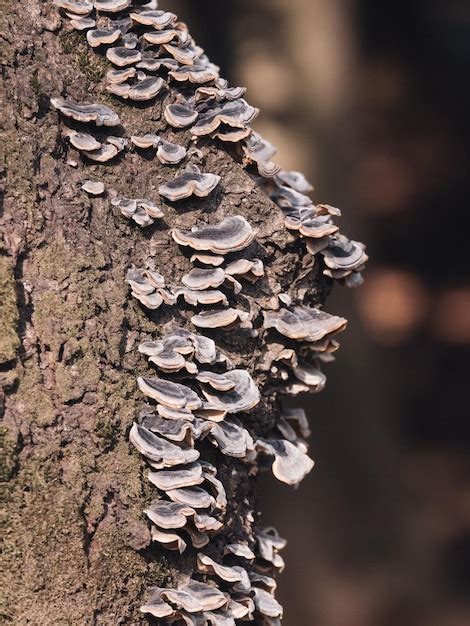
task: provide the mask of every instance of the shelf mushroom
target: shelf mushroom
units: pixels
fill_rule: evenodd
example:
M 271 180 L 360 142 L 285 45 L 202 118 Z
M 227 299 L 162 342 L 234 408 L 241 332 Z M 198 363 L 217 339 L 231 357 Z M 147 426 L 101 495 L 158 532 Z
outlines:
M 62 98 L 51 98 L 50 103 L 66 117 L 85 123 L 93 122 L 98 126 L 117 126 L 121 123 L 118 115 L 110 108 L 101 104 L 85 104 L 77 103 L 72 100 L 66 100 Z
M 172 232 L 173 239 L 181 246 L 189 246 L 195 250 L 212 252 L 218 255 L 225 255 L 231 252 L 240 251 L 249 245 L 254 238 L 254 232 L 251 226 L 243 216 L 234 216 L 226 218 L 216 225 L 206 225 L 196 226 L 190 231 L 186 231 L 179 229 L 174 229 Z
M 175 177 L 172 181 L 162 184 L 159 188 L 160 195 L 173 202 L 185 199 L 194 195 L 200 198 L 206 197 L 216 188 L 220 181 L 220 176 L 208 173 L 201 173 L 198 166 L 189 166 L 180 174 Z

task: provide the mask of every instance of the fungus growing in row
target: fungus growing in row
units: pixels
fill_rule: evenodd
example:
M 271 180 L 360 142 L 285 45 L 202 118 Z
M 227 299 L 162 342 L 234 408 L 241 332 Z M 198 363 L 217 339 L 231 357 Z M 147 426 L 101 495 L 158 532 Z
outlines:
M 172 238 L 181 246 L 189 246 L 195 250 L 212 252 L 218 255 L 223 255 L 241 250 L 248 246 L 254 239 L 254 232 L 250 224 L 241 216 L 235 216 L 226 218 L 216 225 L 202 225 L 193 227 L 191 231 L 186 231 L 179 229 L 172 230 Z
M 239 324 L 243 328 L 253 328 L 250 319 L 250 314 L 239 309 L 233 308 L 225 308 L 223 309 L 205 310 L 191 317 L 191 321 L 197 328 L 214 329 L 221 329 L 228 330 Z
M 129 437 L 131 442 L 143 456 L 152 461 L 152 466 L 157 469 L 161 469 L 194 462 L 200 457 L 199 452 L 193 448 L 183 448 L 168 441 L 156 435 L 141 425 L 134 423 L 131 429 Z
M 137 147 L 142 149 L 157 148 L 161 141 L 161 137 L 157 135 L 149 133 L 142 136 L 137 136 L 135 135 L 131 136 L 131 142 Z
M 98 104 L 83 104 L 77 103 L 71 100 L 66 100 L 62 98 L 51 98 L 50 103 L 66 117 L 85 123 L 93 122 L 98 126 L 116 126 L 121 124 L 119 117 L 112 109 L 104 105 Z
M 199 291 L 217 287 L 223 284 L 225 280 L 225 273 L 223 269 L 219 268 L 210 268 L 206 269 L 198 268 L 194 268 L 187 274 L 182 277 L 182 283 L 190 289 Z
M 94 0 L 95 8 L 99 11 L 113 13 L 118 13 L 131 6 L 133 0 Z
M 80 31 L 87 30 L 96 26 L 96 23 L 95 19 L 87 17 L 73 19 L 71 19 L 70 22 L 74 29 Z
M 119 67 L 126 67 L 133 64 L 140 62 L 142 58 L 141 51 L 133 49 L 129 49 L 124 46 L 119 46 L 121 47 L 109 48 L 106 52 L 106 56 L 109 61 L 115 65 Z
M 126 83 L 118 84 L 112 84 L 108 85 L 107 90 L 125 99 L 128 99 L 136 101 L 148 101 L 154 99 L 161 91 L 165 84 L 162 78 L 158 77 L 148 77 L 138 81 L 134 86 Z
M 173 202 L 185 199 L 194 195 L 200 198 L 207 197 L 216 187 L 220 181 L 220 176 L 209 173 L 202 173 L 196 165 L 188 165 L 181 174 L 177 175 L 173 180 L 164 184 L 159 187 L 159 191 L 160 195 Z
M 195 97 L 196 103 L 214 100 L 218 102 L 237 100 L 243 97 L 246 92 L 246 88 L 242 87 L 229 87 L 228 83 L 225 79 L 217 78 L 214 86 L 204 86 L 196 88 Z
M 121 31 L 118 29 L 98 29 L 94 30 L 89 30 L 86 35 L 87 40 L 90 46 L 94 48 L 103 45 L 109 45 L 116 42 L 121 36 Z
M 161 45 L 169 43 L 176 39 L 178 40 L 178 43 L 183 44 L 188 40 L 188 35 L 187 31 L 183 31 L 176 29 L 167 29 L 167 30 L 147 32 L 142 35 L 145 41 L 152 45 Z
M 172 408 L 180 409 L 185 408 L 191 410 L 200 408 L 202 405 L 202 401 L 196 393 L 190 388 L 184 385 L 167 380 L 161 379 L 156 377 L 150 378 L 139 377 L 137 380 L 139 388 L 143 394 L 159 403 Z
M 179 67 L 178 69 L 170 71 L 169 74 L 173 79 L 179 82 L 187 82 L 195 84 L 202 84 L 216 80 L 218 77 L 218 72 L 211 68 L 201 65 L 195 64 L 193 65 Z
M 163 211 L 151 200 L 146 200 L 142 198 L 135 199 L 119 197 L 111 199 L 111 204 L 119 209 L 124 217 L 134 220 L 135 223 L 142 227 L 149 226 L 154 223 L 154 220 L 163 216 Z
M 84 191 L 90 195 L 94 196 L 98 196 L 103 194 L 105 190 L 105 186 L 103 182 L 99 181 L 86 180 L 81 187 Z
M 157 157 L 162 164 L 167 165 L 173 165 L 178 164 L 186 157 L 187 151 L 185 147 L 177 144 L 163 140 L 159 143 L 157 153 Z
M 66 11 L 70 11 L 72 14 L 77 15 L 85 16 L 89 15 L 92 11 L 94 6 L 94 2 L 90 0 L 53 0 L 53 3 L 58 7 Z
M 210 557 L 202 553 L 198 553 L 197 558 L 197 566 L 199 571 L 204 574 L 215 575 L 224 581 L 235 585 L 234 588 L 236 591 L 241 593 L 249 591 L 251 588 L 251 583 L 247 571 L 243 568 L 239 566 L 225 566 L 216 562 Z
M 281 170 L 276 176 L 276 182 L 281 186 L 287 186 L 291 188 L 300 193 L 304 194 L 313 191 L 313 185 L 310 184 L 305 177 L 301 172 L 293 171 L 287 171 Z
M 344 330 L 347 324 L 347 320 L 340 317 L 331 315 L 319 309 L 298 306 L 291 310 L 283 309 L 277 312 L 267 311 L 264 312 L 264 327 L 267 329 L 273 328 L 283 335 L 291 339 L 302 340 L 309 342 L 317 342 L 329 335 Z
M 136 69 L 133 67 L 129 67 L 119 70 L 109 70 L 106 74 L 106 80 L 108 85 L 113 85 L 125 83 L 126 81 L 135 77 L 137 73 Z
M 115 158 L 125 147 L 125 141 L 117 137 L 108 136 L 107 143 L 100 144 L 100 148 L 88 151 L 83 149 L 81 153 L 91 160 L 102 163 L 107 162 Z
M 157 30 L 162 30 L 171 26 L 176 22 L 177 16 L 172 13 L 159 10 L 145 10 L 138 12 L 130 13 L 130 18 L 136 23 L 152 27 Z
M 202 391 L 207 400 L 211 403 L 212 407 L 232 414 L 248 411 L 256 406 L 260 401 L 260 393 L 250 374 L 245 370 L 237 369 L 227 371 L 223 375 L 224 378 L 232 382 L 234 386 L 230 390 L 219 391 L 212 385 L 203 388 Z
M 282 482 L 291 485 L 296 485 L 311 471 L 314 465 L 313 461 L 303 450 L 287 440 L 269 440 L 259 439 L 255 442 L 257 451 L 261 452 L 274 457 L 274 461 L 272 465 L 272 470 L 275 477 Z
M 140 301 L 143 305 L 152 310 L 158 309 L 162 305 L 164 301 L 169 304 L 174 304 L 175 300 L 165 289 L 165 281 L 163 276 L 151 270 L 135 269 L 129 269 L 126 275 L 126 280 L 131 287 L 133 297 Z
M 196 462 L 183 467 L 171 470 L 164 470 L 149 472 L 148 477 L 149 481 L 159 489 L 166 492 L 167 490 L 200 485 L 204 482 L 204 478 L 202 474 L 202 467 L 200 463 Z
M 198 116 L 198 112 L 188 103 L 182 102 L 178 102 L 167 105 L 164 110 L 164 115 L 167 122 L 172 126 L 179 129 L 183 129 L 193 124 L 196 120 Z
M 234 101 L 222 103 L 221 105 L 210 109 L 206 113 L 201 113 L 198 120 L 191 129 L 192 134 L 197 137 L 208 135 L 217 130 L 221 124 L 236 128 L 245 128 L 247 124 L 254 120 L 259 112 L 256 108 L 252 107 L 244 100 L 240 98 Z
M 199 253 L 191 255 L 190 262 L 195 263 L 196 261 L 204 265 L 208 265 L 212 266 L 217 267 L 223 264 L 225 260 L 223 256 L 212 255 L 208 254 Z
M 97 141 L 93 136 L 87 133 L 82 133 L 72 130 L 68 130 L 65 134 L 68 138 L 71 145 L 75 148 L 80 151 L 90 151 L 99 150 L 102 146 L 101 142 Z
M 142 53 L 142 60 L 135 66 L 139 69 L 148 70 L 146 71 L 155 72 L 159 71 L 162 67 L 168 70 L 178 69 L 179 65 L 178 62 L 172 58 L 167 58 L 147 56 L 152 53 L 146 52 Z
M 264 267 L 263 262 L 259 259 L 248 260 L 246 259 L 239 259 L 228 264 L 224 269 L 226 274 L 230 276 L 240 276 L 252 282 L 256 282 L 260 277 L 264 276 Z

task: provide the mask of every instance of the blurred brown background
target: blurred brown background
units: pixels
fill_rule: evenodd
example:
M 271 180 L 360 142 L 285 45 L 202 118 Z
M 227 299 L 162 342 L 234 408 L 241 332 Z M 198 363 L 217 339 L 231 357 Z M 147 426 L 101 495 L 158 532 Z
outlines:
M 303 170 L 316 186 L 315 199 L 344 208 L 342 231 L 367 243 L 371 257 L 364 287 L 354 292 L 337 287 L 326 308 L 330 312 L 348 316 L 351 322 L 336 363 L 327 367 L 328 387 L 321 395 L 302 398 L 312 426 L 312 454 L 318 466 L 297 492 L 264 478 L 261 507 L 265 524 L 275 524 L 288 539 L 287 570 L 280 579 L 280 597 L 286 608 L 285 626 L 470 626 L 470 452 L 469 368 L 470 356 L 470 176 L 470 3 L 457 0 L 397 0 L 385 3 L 369 0 L 166 0 L 165 7 L 178 12 L 231 82 L 249 87 L 248 100 L 263 110 L 255 127 L 279 148 L 279 161 L 284 167 Z

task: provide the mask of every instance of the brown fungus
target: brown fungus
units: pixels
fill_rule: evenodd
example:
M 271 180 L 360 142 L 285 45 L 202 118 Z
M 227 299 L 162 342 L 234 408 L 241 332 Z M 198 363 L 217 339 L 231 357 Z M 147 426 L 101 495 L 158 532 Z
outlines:
M 70 11 L 74 15 L 86 16 L 90 14 L 94 7 L 94 2 L 90 0 L 53 0 L 54 5 L 66 11 Z
M 202 401 L 192 389 L 181 384 L 158 378 L 149 378 L 139 377 L 137 380 L 139 388 L 145 395 L 168 407 L 177 409 L 186 408 L 190 410 L 201 408 Z
M 241 324 L 245 328 L 251 328 L 250 314 L 239 309 L 233 308 L 222 308 L 224 309 L 205 310 L 191 317 L 191 321 L 196 327 L 208 329 L 230 329 L 235 325 Z
M 89 30 L 86 35 L 87 40 L 89 45 L 94 48 L 103 45 L 109 45 L 115 43 L 119 39 L 121 35 L 121 31 L 118 29 L 97 29 L 95 30 Z
M 159 10 L 145 10 L 138 12 L 130 13 L 130 18 L 136 23 L 152 27 L 157 30 L 163 30 L 173 25 L 176 21 L 177 17 L 172 13 Z
M 245 100 L 241 99 L 223 103 L 201 114 L 199 119 L 191 129 L 191 133 L 197 137 L 211 134 L 218 129 L 221 124 L 236 128 L 245 128 L 247 124 L 254 120 L 258 113 L 258 109 L 251 107 Z
M 137 62 L 141 61 L 142 56 L 140 51 L 133 49 L 129 49 L 124 46 L 112 48 L 107 49 L 106 56 L 110 62 L 119 67 L 125 67 L 136 64 Z
M 137 147 L 142 149 L 157 148 L 162 140 L 160 136 L 153 134 L 149 133 L 142 136 L 137 136 L 135 135 L 131 136 L 131 142 Z
M 300 306 L 290 309 L 282 309 L 278 312 L 264 311 L 264 327 L 267 329 L 274 328 L 281 334 L 291 339 L 302 340 L 310 342 L 320 341 L 330 334 L 342 331 L 346 326 L 347 320 L 343 318 L 329 314 L 316 308 L 301 307 Z
M 186 157 L 187 151 L 185 147 L 168 141 L 163 140 L 159 143 L 157 153 L 157 157 L 162 164 L 167 165 L 173 165 L 178 164 Z
M 156 435 L 141 425 L 134 423 L 131 429 L 129 437 L 131 442 L 142 455 L 152 462 L 152 466 L 157 469 L 161 469 L 189 463 L 196 461 L 200 455 L 198 451 L 192 448 L 183 448 L 168 441 Z

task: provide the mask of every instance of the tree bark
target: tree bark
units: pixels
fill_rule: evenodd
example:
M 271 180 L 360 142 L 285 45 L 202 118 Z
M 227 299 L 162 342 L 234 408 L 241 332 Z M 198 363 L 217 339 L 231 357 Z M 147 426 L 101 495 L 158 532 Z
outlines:
M 182 325 L 188 325 L 188 314 L 174 310 L 146 314 L 129 292 L 124 276 L 130 266 L 143 267 L 149 258 L 171 280 L 190 269 L 189 259 L 179 251 L 169 232 L 173 227 L 190 228 L 200 220 L 216 222 L 233 213 L 246 217 L 257 232 L 257 255 L 264 260 L 268 277 L 246 295 L 251 306 L 272 294 L 272 285 L 287 290 L 304 269 L 299 246 L 285 229 L 283 213 L 245 170 L 235 152 L 212 140 L 199 141 L 199 161 L 206 171 L 222 176 L 221 186 L 208 200 L 186 200 L 183 207 L 165 202 L 164 219 L 146 229 L 139 228 L 111 207 L 109 195 L 90 198 L 80 187 L 87 177 L 102 180 L 108 189 L 129 197 L 157 197 L 159 185 L 175 175 L 173 170 L 132 151 L 106 166 L 80 160 L 62 136 L 64 123 L 50 105 L 50 97 L 64 96 L 79 102 L 103 102 L 118 112 L 128 135 L 155 132 L 190 146 L 190 133 L 170 129 L 162 115 L 163 106 L 177 97 L 174 87 L 150 105 L 132 107 L 110 96 L 101 81 L 109 66 L 103 55 L 88 48 L 83 34 L 73 31 L 51 3 L 33 0 L 23 4 L 2 0 L 4 182 L 6 191 L 2 228 L 0 303 L 2 310 L 0 373 L 4 387 L 2 483 L 5 502 L 4 545 L 1 568 L 5 593 L 0 615 L 4 624 L 92 625 L 148 623 L 138 611 L 147 587 L 174 581 L 195 571 L 195 550 L 177 556 L 149 543 L 149 530 L 142 511 L 153 496 L 139 454 L 128 444 L 128 433 L 142 402 L 134 379 L 147 368 L 136 350 L 140 339 L 158 336 L 160 326 L 175 318 Z M 262 402 L 243 422 L 258 437 L 268 434 L 279 411 L 275 385 L 253 369 L 264 350 L 262 339 L 237 332 L 211 334 L 235 365 L 249 369 L 262 389 Z M 215 459 L 229 499 L 226 525 L 234 537 L 243 535 L 243 521 L 256 504 L 255 481 L 246 465 L 217 453 Z M 319 274 L 309 281 L 309 303 L 321 303 L 331 283 Z

